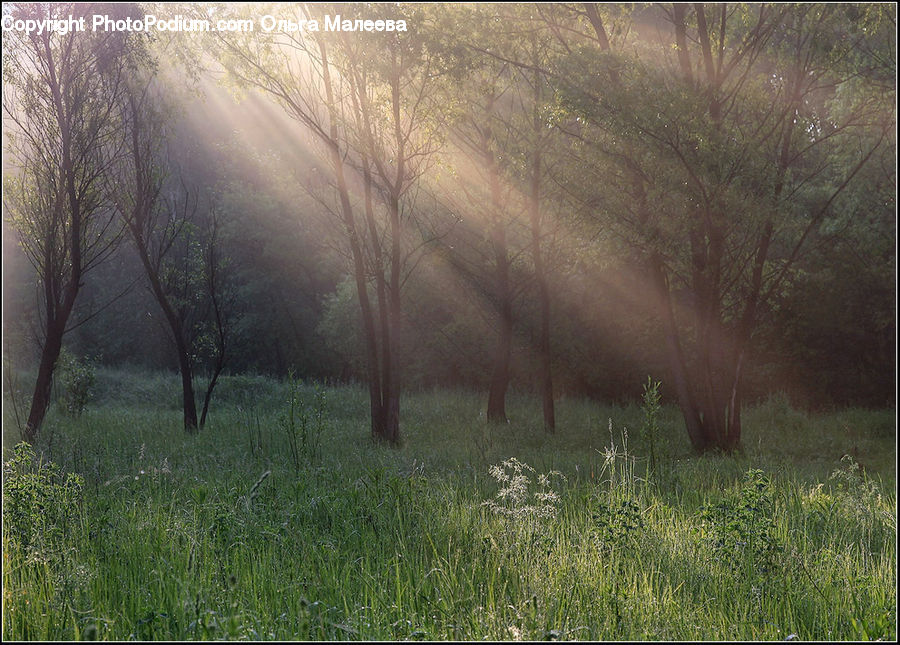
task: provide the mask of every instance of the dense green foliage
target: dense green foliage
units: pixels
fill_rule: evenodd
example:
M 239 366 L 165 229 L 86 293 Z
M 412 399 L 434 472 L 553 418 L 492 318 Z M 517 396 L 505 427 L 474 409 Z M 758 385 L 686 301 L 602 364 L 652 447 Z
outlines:
M 3 577 L 3 639 L 547 639 L 773 639 L 834 640 L 896 637 L 896 513 L 893 412 L 857 410 L 808 416 L 776 398 L 748 410 L 744 453 L 693 457 L 674 408 L 658 410 L 658 481 L 644 482 L 649 446 L 638 433 L 646 414 L 639 406 L 605 407 L 574 398 L 560 401 L 557 435 L 544 434 L 530 397 L 513 396 L 508 427 L 485 425 L 479 396 L 462 391 L 436 391 L 406 397 L 406 444 L 392 451 L 366 439 L 366 396 L 362 388 L 301 385 L 258 377 L 226 377 L 221 384 L 222 403 L 199 436 L 181 431 L 179 388 L 170 374 L 99 370 L 92 401 L 77 419 L 51 408 L 46 434 L 32 452 L 5 434 Z M 286 420 L 294 409 L 315 412 L 321 404 L 320 449 L 295 462 Z M 27 539 L 39 527 L 43 540 Z

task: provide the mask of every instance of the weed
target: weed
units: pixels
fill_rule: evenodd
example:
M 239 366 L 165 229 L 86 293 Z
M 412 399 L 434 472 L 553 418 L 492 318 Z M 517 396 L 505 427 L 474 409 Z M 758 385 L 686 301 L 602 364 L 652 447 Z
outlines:
M 623 496 L 627 498 L 633 497 L 636 492 L 639 479 L 635 474 L 635 465 L 636 457 L 628 449 L 628 431 L 625 427 L 620 434 L 621 442 L 620 446 L 616 446 L 613 434 L 613 423 L 610 417 L 608 427 L 610 438 L 610 444 L 601 451 L 596 451 L 603 455 L 604 461 L 601 467 L 600 476 L 601 483 L 606 483 L 610 498 L 616 495 Z
M 715 560 L 736 572 L 767 575 L 777 567 L 783 548 L 775 536 L 774 499 L 770 480 L 760 469 L 749 469 L 746 474 L 738 495 L 730 497 L 717 504 L 704 506 L 700 513 L 706 529 L 705 542 L 713 554 Z
M 862 520 L 871 516 L 873 510 L 881 507 L 881 497 L 877 485 L 867 477 L 864 471 L 851 455 L 844 455 L 841 460 L 842 467 L 834 470 L 828 478 L 834 485 L 838 494 L 852 511 L 856 518 Z
M 832 484 L 832 493 L 840 512 L 862 530 L 867 545 L 872 543 L 874 533 L 890 531 L 896 536 L 896 507 L 892 508 L 885 502 L 875 481 L 869 478 L 865 472 L 852 456 L 844 455 L 841 460 L 842 467 L 834 470 L 829 476 L 829 480 Z
M 63 478 L 57 465 L 51 462 L 44 462 L 36 456 L 30 444 L 21 441 L 14 449 L 14 457 L 3 465 L 3 515 L 4 531 L 10 540 L 25 550 L 39 550 L 43 548 L 55 548 L 76 520 L 80 509 L 83 484 L 83 478 L 79 475 L 71 473 Z
M 644 527 L 638 487 L 639 479 L 635 474 L 635 456 L 628 451 L 628 429 L 621 430 L 619 447 L 615 444 L 612 419 L 609 419 L 608 429 L 610 436 L 610 442 L 601 453 L 604 458 L 600 473 L 600 484 L 607 486 L 595 492 L 596 500 L 592 517 L 594 524 L 591 532 L 603 551 L 608 552 L 617 547 L 622 547 L 634 544 L 634 539 Z
M 645 525 L 640 506 L 636 500 L 625 498 L 621 498 L 603 502 L 599 502 L 591 516 L 594 521 L 593 534 L 601 549 L 608 552 L 617 547 L 633 546 Z
M 545 474 L 536 472 L 534 468 L 512 456 L 500 464 L 491 466 L 488 471 L 501 487 L 493 499 L 483 502 L 493 513 L 512 519 L 522 519 L 529 518 L 548 519 L 557 515 L 559 496 L 553 489 L 555 482 L 566 478 L 556 470 Z
M 299 472 L 302 463 L 316 461 L 321 455 L 321 443 L 325 419 L 325 390 L 317 385 L 313 391 L 311 403 L 304 400 L 302 394 L 302 382 L 295 379 L 294 374 L 290 372 L 288 381 L 289 391 L 288 408 L 280 421 L 280 425 L 287 438 L 291 457 L 295 472 Z

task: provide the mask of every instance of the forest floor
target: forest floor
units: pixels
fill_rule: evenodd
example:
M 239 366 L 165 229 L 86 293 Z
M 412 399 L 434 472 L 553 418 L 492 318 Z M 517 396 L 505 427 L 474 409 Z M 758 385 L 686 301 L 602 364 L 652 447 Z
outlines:
M 3 640 L 93 639 L 412 640 L 817 640 L 896 639 L 897 601 L 896 410 L 843 410 L 813 415 L 793 409 L 782 396 L 745 409 L 743 449 L 734 455 L 693 455 L 676 408 L 662 407 L 652 469 L 641 406 L 607 406 L 571 398 L 558 401 L 558 431 L 552 436 L 542 430 L 539 403 L 523 395 L 509 396 L 510 424 L 491 427 L 484 422 L 484 395 L 453 390 L 410 394 L 401 402 L 403 445 L 396 449 L 374 444 L 369 437 L 366 393 L 362 388 L 295 385 L 250 375 L 224 378 L 217 389 L 207 426 L 195 436 L 182 431 L 177 376 L 99 369 L 92 399 L 80 416 L 67 415 L 54 405 L 34 449 L 19 447 L 12 399 L 4 400 Z

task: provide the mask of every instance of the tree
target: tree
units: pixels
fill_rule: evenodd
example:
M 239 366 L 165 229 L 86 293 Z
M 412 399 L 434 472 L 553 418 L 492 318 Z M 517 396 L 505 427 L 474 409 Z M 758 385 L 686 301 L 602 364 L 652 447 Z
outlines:
M 478 48 L 485 38 L 500 39 L 492 27 L 500 20 L 496 7 L 478 7 L 467 11 L 461 21 L 471 24 L 470 29 L 463 32 L 462 47 L 455 50 L 456 65 L 461 71 L 466 90 L 458 93 L 459 106 L 452 124 L 453 138 L 467 171 L 458 173 L 455 185 L 445 195 L 456 211 L 464 213 L 468 227 L 483 236 L 487 248 L 470 260 L 464 252 L 452 254 L 458 271 L 467 278 L 470 288 L 477 288 L 491 305 L 495 335 L 486 416 L 489 423 L 507 423 L 506 396 L 510 384 L 514 323 L 514 302 L 516 289 L 511 274 L 510 236 L 514 220 L 514 187 L 504 172 L 503 153 L 511 148 L 511 140 L 515 135 L 513 125 L 506 119 L 515 89 L 515 70 L 509 63 L 481 53 Z M 453 193 L 459 193 L 464 199 L 457 198 Z
M 388 33 L 370 38 L 341 39 L 339 51 L 345 62 L 344 78 L 348 79 L 356 131 L 360 140 L 357 150 L 364 191 L 364 211 L 372 257 L 371 269 L 375 278 L 381 336 L 381 380 L 385 438 L 396 444 L 399 440 L 400 359 L 399 350 L 402 318 L 401 287 L 405 281 L 404 266 L 417 250 L 404 251 L 403 245 L 414 242 L 405 230 L 404 222 L 415 210 L 414 198 L 410 193 L 428 166 L 433 153 L 440 144 L 440 136 L 433 124 L 438 121 L 436 107 L 429 95 L 434 85 L 433 57 L 421 38 Z M 388 222 L 383 234 L 378 225 L 372 195 L 373 191 L 381 195 Z M 374 50 L 381 54 L 374 60 L 385 60 L 384 65 L 374 64 L 368 56 Z M 385 12 L 384 19 L 397 17 L 393 7 Z M 387 111 L 387 118 L 379 118 L 379 110 Z
M 638 25 L 627 53 L 613 51 L 596 7 L 585 8 L 595 43 L 572 52 L 567 69 L 585 64 L 584 53 L 599 48 L 588 77 L 581 74 L 566 80 L 571 108 L 584 119 L 591 149 L 602 154 L 606 164 L 599 171 L 610 191 L 593 212 L 645 257 L 648 283 L 653 288 L 666 337 L 670 371 L 692 443 L 697 450 L 735 448 L 740 442 L 743 373 L 753 334 L 778 291 L 785 287 L 809 239 L 834 215 L 838 199 L 883 143 L 892 125 L 892 89 L 860 79 L 859 66 L 850 64 L 850 54 L 866 34 L 865 25 L 849 26 L 838 7 L 821 5 L 772 6 L 677 4 L 670 10 L 638 9 L 631 19 Z M 671 40 L 656 43 L 644 35 L 668 23 Z
M 116 217 L 104 189 L 103 178 L 116 151 L 109 146 L 120 126 L 114 113 L 130 66 L 135 64 L 137 41 L 129 32 L 57 32 L 48 29 L 41 33 L 7 32 L 3 39 L 4 115 L 10 122 L 9 149 L 14 170 L 6 179 L 5 204 L 21 244 L 40 279 L 43 332 L 37 377 L 24 433 L 26 441 L 33 441 L 40 428 L 49 405 L 54 368 L 84 276 L 110 254 L 119 238 Z M 16 19 L 39 20 L 86 16 L 94 9 L 84 4 L 38 3 L 3 6 Z M 110 16 L 130 12 L 128 4 L 109 8 Z
M 218 219 L 213 204 L 205 204 L 208 211 L 201 223 L 198 213 L 201 202 L 184 184 L 169 176 L 170 164 L 165 153 L 168 134 L 165 114 L 159 109 L 160 99 L 154 95 L 154 73 L 151 67 L 146 75 L 137 75 L 130 79 L 119 106 L 126 153 L 110 176 L 110 187 L 154 297 L 164 316 L 174 348 L 182 384 L 183 425 L 186 431 L 193 432 L 205 425 L 213 390 L 226 363 L 235 307 L 234 292 L 227 283 Z M 209 355 L 211 371 L 199 420 L 194 389 L 195 363 L 204 348 Z
M 245 87 L 263 91 L 276 100 L 291 118 L 301 124 L 321 147 L 330 175 L 327 182 L 338 198 L 337 209 L 323 201 L 322 206 L 335 213 L 351 263 L 364 331 L 372 436 L 395 445 L 399 443 L 399 382 L 396 347 L 401 315 L 401 292 L 405 259 L 403 217 L 404 202 L 433 146 L 433 138 L 421 137 L 423 120 L 430 115 L 427 87 L 431 79 L 428 53 L 414 36 L 394 31 L 366 38 L 366 55 L 379 52 L 363 66 L 362 52 L 344 37 L 316 31 L 299 35 L 276 30 L 264 35 L 216 34 L 206 43 L 233 80 Z M 322 23 L 328 10 L 282 6 L 279 16 L 293 21 L 315 19 Z M 376 221 L 377 197 L 387 212 L 388 226 L 382 229 Z M 375 303 L 369 293 L 369 277 L 376 279 Z M 355 13 L 356 5 L 341 5 L 344 16 Z M 383 67 L 371 65 L 378 58 L 387 61 Z M 389 18 L 399 20 L 395 7 Z M 386 106 L 387 118 L 381 118 L 381 108 Z M 366 7 L 376 13 L 380 8 Z
M 542 10 L 521 5 L 506 7 L 471 8 L 457 23 L 470 23 L 470 29 L 458 29 L 463 47 L 456 50 L 457 65 L 464 71 L 466 90 L 458 94 L 462 103 L 454 132 L 456 141 L 467 157 L 467 173 L 460 173 L 459 186 L 469 202 L 466 208 L 449 193 L 448 200 L 459 205 L 459 210 L 468 213 L 473 226 L 480 226 L 490 247 L 487 260 L 492 286 L 487 290 L 495 312 L 496 341 L 487 410 L 488 421 L 506 422 L 505 398 L 511 377 L 511 357 L 515 329 L 522 326 L 523 317 L 514 304 L 521 286 L 515 283 L 527 251 L 530 257 L 536 292 L 538 329 L 532 349 L 536 355 L 537 379 L 542 401 L 544 428 L 551 433 L 555 428 L 551 343 L 551 303 L 548 261 L 548 238 L 555 227 L 549 212 L 553 209 L 547 190 L 550 149 L 556 131 L 550 127 L 554 98 L 546 70 L 553 41 L 543 21 L 536 16 Z M 473 270 L 461 270 L 474 278 Z

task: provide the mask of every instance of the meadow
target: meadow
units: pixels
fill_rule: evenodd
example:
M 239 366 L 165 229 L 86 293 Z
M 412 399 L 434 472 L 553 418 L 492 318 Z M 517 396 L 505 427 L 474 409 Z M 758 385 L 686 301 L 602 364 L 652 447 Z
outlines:
M 407 394 L 401 403 L 403 445 L 397 450 L 371 442 L 365 389 L 356 386 L 323 386 L 244 375 L 221 379 L 206 428 L 194 436 L 183 433 L 176 375 L 99 369 L 88 406 L 75 416 L 54 405 L 35 447 L 17 447 L 15 408 L 7 395 L 4 407 L 3 640 L 190 640 L 194 639 L 305 640 L 851 640 L 896 638 L 896 411 L 852 409 L 812 414 L 794 409 L 780 395 L 745 409 L 743 449 L 732 455 L 693 455 L 676 408 L 664 405 L 655 416 L 638 403 L 616 407 L 566 397 L 558 402 L 558 432 L 547 436 L 541 427 L 539 403 L 524 394 L 510 396 L 508 426 L 485 424 L 483 393 L 445 390 Z

